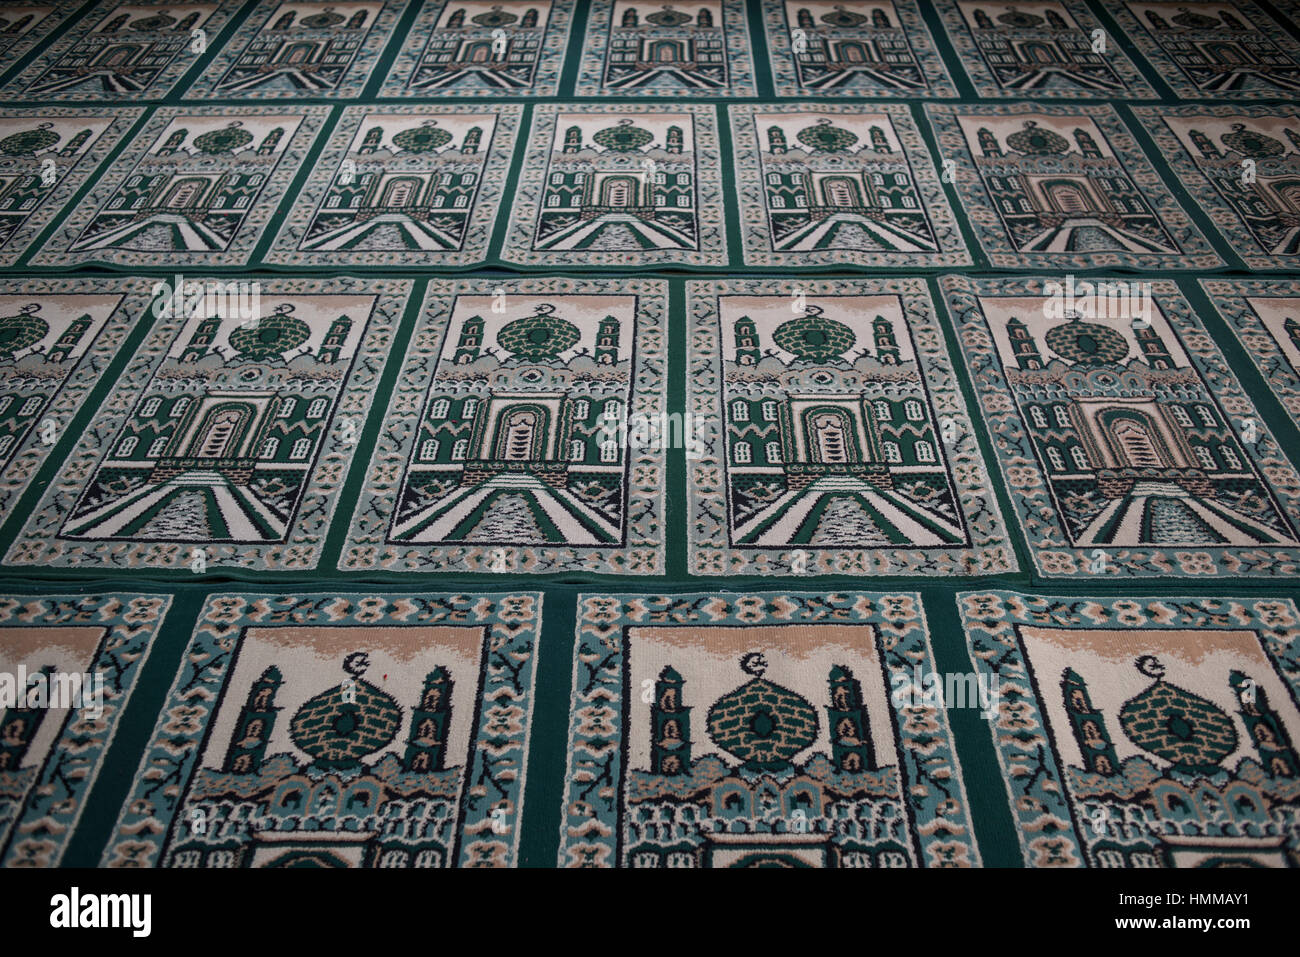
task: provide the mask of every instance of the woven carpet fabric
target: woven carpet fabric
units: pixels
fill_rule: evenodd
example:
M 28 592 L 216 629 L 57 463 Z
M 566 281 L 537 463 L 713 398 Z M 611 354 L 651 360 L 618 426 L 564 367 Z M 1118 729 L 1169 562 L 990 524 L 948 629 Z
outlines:
M 1300 110 L 1300 6 L 1291 0 L 673 0 L 52 0 L 0 9 L 0 867 L 1300 867 Z

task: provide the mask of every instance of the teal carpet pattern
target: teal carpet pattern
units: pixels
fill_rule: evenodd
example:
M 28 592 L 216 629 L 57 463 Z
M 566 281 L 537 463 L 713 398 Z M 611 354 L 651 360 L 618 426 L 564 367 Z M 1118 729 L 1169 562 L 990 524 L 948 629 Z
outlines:
M 132 868 L 449 867 L 1300 867 L 1300 31 L 1295 3 L 1164 0 L 701 0 L 667 3 L 632 0 L 54 0 L 0 7 L 0 866 Z

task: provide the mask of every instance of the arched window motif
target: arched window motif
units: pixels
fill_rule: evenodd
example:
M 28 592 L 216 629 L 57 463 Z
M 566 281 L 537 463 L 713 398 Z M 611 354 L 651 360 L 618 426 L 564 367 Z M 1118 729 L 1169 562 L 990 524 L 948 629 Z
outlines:
M 274 437 L 268 437 L 263 442 L 260 453 L 260 458 L 266 460 L 273 459 L 278 451 L 279 443 L 279 439 Z
M 886 441 L 881 445 L 887 462 L 893 464 L 899 464 L 902 462 L 901 451 L 899 445 L 893 441 Z
M 26 399 L 19 411 L 19 416 L 30 416 L 35 414 L 41 407 L 45 400 L 43 396 L 36 395 Z
M 1225 445 L 1219 445 L 1219 454 L 1229 469 L 1239 470 L 1243 467 L 1240 458 L 1232 447 Z
M 1054 412 L 1057 425 L 1064 428 L 1069 428 L 1071 424 L 1067 408 L 1061 404 L 1054 407 Z
M 120 457 L 125 457 L 131 455 L 134 451 L 138 443 L 138 439 L 134 436 L 128 436 L 123 438 L 118 447 L 117 454 Z
M 744 442 L 739 442 L 734 447 L 734 460 L 736 464 L 747 464 L 751 462 L 751 449 L 748 443 Z
M 1169 407 L 1171 408 L 1175 419 L 1181 427 L 1192 428 L 1193 424 L 1190 416 L 1184 407 L 1180 405 L 1174 405 Z
M 1070 453 L 1076 467 L 1081 470 L 1090 470 L 1090 464 L 1085 451 L 1081 446 L 1071 446 Z
M 749 411 L 747 403 L 742 400 L 737 400 L 732 403 L 732 418 L 734 422 L 745 422 L 749 421 Z
M 876 400 L 873 405 L 875 415 L 877 422 L 888 422 L 892 421 L 892 411 L 889 403 L 883 400 Z
M 765 421 L 777 421 L 777 403 L 773 400 L 765 400 L 762 404 L 762 413 Z
M 1215 427 L 1217 422 L 1212 412 L 1208 406 L 1199 404 L 1196 408 L 1199 417 L 1204 425 L 1211 427 Z
M 441 420 L 446 418 L 449 410 L 450 401 L 445 398 L 438 398 L 433 404 L 430 411 L 431 418 Z
M 328 399 L 321 397 L 313 400 L 308 408 L 307 417 L 311 419 L 318 419 L 323 416 L 328 406 Z
M 1204 446 L 1194 446 L 1194 451 L 1202 468 L 1208 471 L 1213 471 L 1217 470 L 1217 465 L 1210 450 Z
M 150 418 L 156 415 L 161 405 L 161 398 L 155 397 L 149 397 L 142 405 L 139 413 L 141 417 Z
M 188 408 L 190 403 L 190 397 L 183 396 L 176 399 L 172 405 L 170 411 L 170 417 L 176 418 L 182 416 Z
M 585 460 L 585 445 L 583 441 L 578 439 L 570 440 L 569 447 L 569 460 L 573 462 L 579 462 Z
M 1037 406 L 1030 406 L 1029 409 L 1032 422 L 1035 427 L 1041 429 L 1047 429 L 1048 423 L 1045 414 L 1041 408 Z
M 421 443 L 420 452 L 420 459 L 426 461 L 432 461 L 436 459 L 440 444 L 437 439 L 426 439 Z
M 292 397 L 285 397 L 280 402 L 277 416 L 280 418 L 289 418 L 296 408 L 297 400 Z
M 578 399 L 574 405 L 574 414 L 576 419 L 583 420 L 588 418 L 590 410 L 588 399 Z
M 765 451 L 766 460 L 770 464 L 781 464 L 782 460 L 781 449 L 779 442 L 766 442 Z
M 908 420 L 913 421 L 921 421 L 923 418 L 923 410 L 920 402 L 913 400 L 908 400 L 905 404 L 905 414 Z
M 311 440 L 306 438 L 302 438 L 295 441 L 290 452 L 290 458 L 294 460 L 301 460 L 307 458 L 312 446 Z
M 1058 471 L 1064 471 L 1065 467 L 1064 460 L 1059 450 L 1055 447 L 1048 447 L 1046 453 L 1053 470 Z
M 917 462 L 930 463 L 935 461 L 935 453 L 932 445 L 929 441 L 923 440 L 918 440 L 914 445 L 914 452 Z
M 607 463 L 617 462 L 619 458 L 619 450 L 618 443 L 614 440 L 607 440 L 601 444 L 600 453 L 600 458 L 602 462 Z
M 841 413 L 826 411 L 813 416 L 811 422 L 811 430 L 816 452 L 816 460 L 828 464 L 847 463 L 852 458 L 845 418 Z
M 1128 466 L 1142 468 L 1160 468 L 1166 464 L 1158 446 L 1146 422 L 1127 417 L 1123 417 L 1111 422 L 1110 429 L 1124 464 Z
M 156 458 L 162 455 L 169 441 L 167 437 L 161 437 L 154 440 L 149 447 L 148 458 Z
M 466 459 L 469 444 L 467 439 L 457 439 L 453 446 L 451 458 L 456 461 L 462 461 Z
M 471 419 L 474 415 L 476 411 L 478 403 L 478 399 L 474 397 L 470 397 L 465 400 L 462 407 L 462 419 Z
M 536 458 L 534 446 L 539 422 L 538 413 L 532 409 L 521 409 L 511 413 L 504 418 L 505 433 L 499 452 L 501 458 L 513 461 L 524 461 Z

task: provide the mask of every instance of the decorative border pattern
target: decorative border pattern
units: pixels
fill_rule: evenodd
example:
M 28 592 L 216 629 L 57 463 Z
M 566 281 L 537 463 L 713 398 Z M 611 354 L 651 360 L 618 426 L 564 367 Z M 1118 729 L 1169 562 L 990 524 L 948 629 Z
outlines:
M 1290 363 L 1279 347 L 1273 334 L 1263 324 L 1247 299 L 1273 297 L 1300 300 L 1300 285 L 1293 279 L 1267 280 L 1217 280 L 1200 280 L 1201 286 L 1282 404 L 1296 421 L 1300 424 L 1300 371 Z
M 23 33 L 7 46 L 0 47 L 0 57 L 12 64 L 16 64 L 21 59 L 83 5 L 83 0 L 41 0 L 40 5 L 51 8 L 49 13 L 30 30 Z M 0 68 L 0 75 L 9 72 L 9 67 Z M 0 92 L 0 99 L 5 95 Z
M 630 413 L 656 416 L 667 408 L 667 284 L 664 280 L 630 278 L 617 280 L 535 279 L 508 280 L 486 279 L 430 280 L 421 314 L 384 419 L 337 568 L 343 571 L 379 570 L 437 572 L 491 572 L 499 546 L 440 545 L 428 546 L 384 542 L 417 432 L 429 383 L 441 354 L 454 302 L 458 295 L 497 295 L 498 289 L 523 295 L 632 295 L 638 296 Z M 612 548 L 597 546 L 535 546 L 510 548 L 511 571 L 530 574 L 565 572 L 658 575 L 665 573 L 664 490 L 667 466 L 664 449 L 629 449 L 626 477 L 626 545 Z
M 1166 550 L 1156 547 L 1105 549 L 1105 572 L 1090 572 L 1094 549 L 1070 547 L 1040 468 L 1032 440 L 1008 392 L 1001 363 L 979 302 L 980 296 L 1041 297 L 1045 280 L 1038 278 L 973 279 L 945 275 L 938 280 L 965 356 L 970 381 L 980 401 L 990 442 L 997 451 L 1007 493 L 1011 498 L 1038 575 L 1054 579 L 1173 577 L 1207 577 L 1286 578 L 1300 574 L 1300 548 L 1226 546 Z M 1300 525 L 1300 478 L 1263 422 L 1218 349 L 1173 281 L 1153 280 L 1150 287 L 1167 322 L 1212 395 L 1222 415 L 1293 525 Z M 1252 443 L 1242 441 L 1243 415 L 1254 423 L 1257 439 Z
M 336 399 L 320 456 L 284 542 L 270 544 L 204 543 L 207 565 L 259 569 L 313 569 L 317 565 L 339 495 L 357 446 L 358 423 L 364 422 L 389 357 L 390 346 L 412 288 L 411 280 L 337 278 L 262 280 L 262 295 L 276 296 L 350 294 L 378 297 L 349 374 Z M 134 356 L 8 550 L 5 564 L 22 565 L 184 569 L 190 556 L 185 542 L 141 543 L 106 540 L 81 542 L 59 539 L 58 532 L 101 459 L 110 452 L 109 443 L 123 425 L 187 319 L 182 315 L 158 319 L 149 337 Z
M 708 426 L 700 437 L 703 455 L 688 466 L 690 575 L 790 575 L 797 560 L 806 560 L 803 573 L 872 576 L 919 574 L 934 576 L 998 574 L 1018 571 L 1018 566 L 953 368 L 924 279 L 804 280 L 747 279 L 691 281 L 687 284 L 689 335 L 687 411 Z M 797 286 L 808 297 L 843 295 L 899 295 L 915 351 L 937 414 L 953 420 L 952 441 L 945 441 L 944 454 L 972 544 L 967 548 L 792 549 L 775 554 L 769 549 L 731 547 L 727 527 L 727 500 L 721 356 L 717 297 L 725 295 L 768 295 L 791 299 Z
M 876 626 L 878 652 L 892 688 L 912 679 L 916 670 L 934 671 L 934 659 L 919 593 L 865 593 L 839 592 L 826 595 L 807 593 L 636 595 L 579 594 L 563 808 L 558 862 L 559 866 L 617 866 L 619 805 L 626 752 L 622 749 L 625 696 L 629 693 L 623 681 L 624 629 L 633 626 L 760 626 L 829 623 Z M 945 710 L 929 706 L 899 706 L 890 701 L 904 793 L 908 795 L 910 838 L 924 866 L 980 866 L 980 856 L 973 834 L 967 797 Z M 598 767 L 610 783 L 599 800 L 591 800 L 591 775 Z M 942 792 L 924 783 L 939 780 L 951 782 Z
M 107 631 L 88 670 L 103 674 L 104 713 L 97 719 L 79 718 L 69 711 L 49 755 L 59 754 L 57 762 L 47 758 L 23 800 L 14 826 L 0 836 L 8 841 L 0 858 L 0 866 L 57 867 L 84 810 L 86 798 L 97 779 L 119 723 L 172 602 L 170 595 L 108 594 L 0 597 L 0 636 L 7 627 L 44 627 L 79 626 L 102 627 Z M 65 741 L 73 746 L 63 750 Z
M 973 231 L 993 267 L 1048 268 L 1091 268 L 1125 266 L 1135 268 L 1179 268 L 1222 267 L 1224 263 L 1172 195 L 1110 105 L 1092 104 L 1057 106 L 1028 103 L 955 106 L 929 102 L 924 106 L 939 143 L 941 155 L 957 158 L 955 171 L 957 191 Z M 1169 255 L 1112 251 L 1089 253 L 1024 253 L 1015 251 L 982 180 L 975 171 L 974 159 L 958 122 L 959 116 L 1014 116 L 1027 114 L 1089 117 L 1097 126 L 1115 155 L 1182 252 Z
M 70 107 L 48 106 L 36 108 L 0 110 L 0 117 L 31 116 L 34 121 L 52 117 L 111 116 L 110 124 L 94 145 L 93 156 L 88 151 L 60 178 L 44 201 L 29 215 L 0 248 L 0 266 L 11 266 L 19 260 L 28 247 L 60 212 L 77 191 L 99 167 L 104 156 L 109 155 L 146 110 L 138 107 Z M 0 156 L 0 172 L 17 163 L 15 159 Z
M 149 307 L 150 280 L 123 278 L 26 279 L 0 279 L 0 295 L 29 295 L 35 297 L 70 295 L 121 295 L 121 300 L 99 331 L 96 338 L 64 380 L 43 410 L 42 419 L 52 419 L 59 427 L 68 425 L 97 384 L 136 321 Z M 44 445 L 37 428 L 33 428 L 11 454 L 0 459 L 0 515 L 8 515 L 53 449 Z
M 312 168 L 310 178 L 300 192 L 263 261 L 268 264 L 314 266 L 466 266 L 480 263 L 485 259 L 515 148 L 522 105 L 498 103 L 489 108 L 496 118 L 494 133 L 483 151 L 487 154 L 462 247 L 458 250 L 342 251 L 306 252 L 297 248 L 333 181 L 359 127 L 368 116 L 383 115 L 404 116 L 483 113 L 487 106 L 464 105 L 420 106 L 348 106 L 330 134 L 329 142 Z
M 823 91 L 809 90 L 800 84 L 794 64 L 789 35 L 790 25 L 787 21 L 784 0 L 764 0 L 764 20 L 769 60 L 776 95 L 796 97 L 814 95 L 826 98 L 838 97 L 913 98 L 917 96 L 957 97 L 957 91 L 947 66 L 936 50 L 934 40 L 915 0 L 892 0 L 894 9 L 907 36 L 912 54 L 927 80 L 927 88 L 923 93 L 907 90 L 896 90 L 886 87 L 853 87 Z
M 938 9 L 948 36 L 952 42 L 962 67 L 981 99 L 1007 98 L 1026 99 L 1026 92 L 1000 86 L 980 51 L 972 33 L 957 4 L 940 4 Z M 1047 94 L 1079 99 L 1156 98 L 1156 93 L 1109 31 L 1105 31 L 1107 44 L 1106 61 L 1124 84 L 1124 90 L 1118 93 L 1104 90 L 1091 90 L 1083 87 Z M 1068 12 L 1082 32 L 1092 33 L 1104 27 L 1082 0 L 1057 0 Z
M 0 93 L 0 99 L 13 100 L 29 99 L 28 88 L 80 41 L 93 32 L 120 6 L 158 6 L 161 12 L 175 5 L 171 0 L 126 0 L 116 6 L 96 6 L 90 9 L 62 36 L 20 74 L 6 83 Z M 137 101 L 165 97 L 207 52 L 193 54 L 187 47 L 168 63 L 145 89 L 130 91 L 96 90 L 93 99 L 97 101 Z M 203 25 L 208 43 L 214 43 L 228 22 L 244 5 L 244 0 L 204 0 L 216 5 L 216 9 Z M 91 99 L 86 92 L 75 90 L 40 93 L 38 99 L 50 101 Z
M 689 90 L 669 91 L 661 89 L 607 91 L 603 85 L 611 21 L 615 0 L 591 0 L 588 10 L 587 25 L 579 71 L 574 92 L 575 96 L 623 96 L 684 97 L 752 97 L 757 95 L 751 51 L 753 46 L 749 33 L 745 0 L 722 0 L 722 23 L 726 40 L 727 73 L 729 82 L 725 89 L 694 92 Z
M 135 782 L 100 862 L 103 867 L 157 866 L 205 739 L 208 722 L 221 698 L 246 627 L 255 626 L 377 626 L 386 621 L 410 625 L 481 625 L 485 631 L 485 662 L 475 694 L 478 707 L 476 735 L 465 777 L 466 786 L 490 767 L 494 781 L 508 792 L 499 802 L 464 800 L 457 830 L 458 866 L 513 866 L 516 862 L 532 715 L 543 595 L 536 592 L 418 595 L 375 593 L 271 595 L 243 593 L 219 594 L 208 596 L 135 777 Z M 177 782 L 173 787 L 160 787 L 163 778 Z
M 806 266 L 843 264 L 870 267 L 915 267 L 972 265 L 972 261 L 950 205 L 940 183 L 929 154 L 906 104 L 881 104 L 874 108 L 889 116 L 894 132 L 906 152 L 910 176 L 922 195 L 926 215 L 941 252 L 923 253 L 842 249 L 814 250 L 785 253 L 773 251 L 763 179 L 761 152 L 753 118 L 760 113 L 816 113 L 831 116 L 862 114 L 863 105 L 809 103 L 735 104 L 728 106 L 739 197 L 744 261 L 747 266 L 788 265 Z
M 552 0 L 546 28 L 545 41 L 540 51 L 534 82 L 524 94 L 537 97 L 557 95 L 568 43 L 572 10 L 574 0 Z M 381 97 L 405 97 L 413 95 L 406 87 L 425 50 L 425 46 L 449 0 L 439 3 L 434 0 L 428 0 L 418 15 L 394 60 L 378 92 Z M 459 97 L 500 97 L 503 91 L 476 87 L 456 87 L 452 95 Z M 423 37 L 424 42 L 414 46 L 405 41 L 412 37 Z
M 322 105 L 272 105 L 267 107 L 198 105 L 190 107 L 164 107 L 154 110 L 145 126 L 63 220 L 30 261 L 31 265 L 74 266 L 92 262 L 131 266 L 156 266 L 159 262 L 159 252 L 105 249 L 70 252 L 70 247 L 131 174 L 173 119 L 189 115 L 214 116 L 300 115 L 302 119 L 235 236 L 225 249 L 208 252 L 193 250 L 167 252 L 168 266 L 185 267 L 246 265 L 332 108 Z
M 534 106 L 528 146 L 516 187 L 512 211 L 512 221 L 500 256 L 504 261 L 521 265 L 551 265 L 571 268 L 583 265 L 641 266 L 668 265 L 723 266 L 728 263 L 725 210 L 722 187 L 721 159 L 714 106 L 701 104 L 635 103 L 631 104 L 585 103 L 577 104 L 539 104 Z M 696 184 L 698 189 L 699 250 L 646 249 L 634 254 L 624 251 L 539 251 L 532 249 L 550 157 L 556 144 L 554 136 L 557 115 L 570 112 L 617 117 L 674 112 L 692 113 Z
M 245 93 L 230 93 L 215 88 L 218 82 L 240 58 L 248 46 L 268 24 L 279 7 L 270 4 L 259 6 L 222 47 L 217 56 L 187 89 L 185 95 L 187 99 L 245 98 L 264 99 L 301 99 L 311 97 L 338 98 L 355 98 L 361 95 L 392 35 L 394 29 L 406 7 L 405 0 L 384 0 L 381 10 L 337 87 L 326 92 L 257 88 Z M 256 16 L 264 11 L 265 17 Z
M 1300 264 L 1300 255 L 1273 255 L 1266 252 L 1241 218 L 1202 172 L 1179 139 L 1161 120 L 1164 116 L 1258 116 L 1281 115 L 1300 116 L 1300 111 L 1294 106 L 1257 107 L 1258 106 L 1184 106 L 1132 107 L 1133 111 L 1146 128 L 1159 148 L 1161 155 L 1175 173 L 1190 197 L 1202 207 L 1238 256 L 1250 269 L 1293 268 Z
M 978 673 L 998 683 L 999 719 L 989 725 L 1014 818 L 1024 866 L 1081 867 L 1087 860 L 1071 813 L 1064 771 L 1039 702 L 1018 631 L 1020 625 L 1056 627 L 1170 629 L 1253 628 L 1280 677 L 1289 682 L 1293 698 L 1300 694 L 1300 627 L 1296 627 L 1300 614 L 1291 599 L 1145 598 L 1119 599 L 1032 596 L 1006 591 L 957 593 L 956 599 L 963 623 L 967 648 Z

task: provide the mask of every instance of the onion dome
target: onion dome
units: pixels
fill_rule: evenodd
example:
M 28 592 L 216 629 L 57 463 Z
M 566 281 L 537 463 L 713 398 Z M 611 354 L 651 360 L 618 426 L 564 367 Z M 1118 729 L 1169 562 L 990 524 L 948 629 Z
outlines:
M 649 131 L 634 125 L 631 119 L 624 118 L 615 126 L 599 130 L 592 137 L 593 141 L 606 149 L 617 152 L 636 152 L 652 142 L 654 136 Z
M 762 677 L 766 669 L 766 662 L 762 654 L 752 653 L 742 658 L 741 669 L 754 676 L 750 681 L 716 700 L 708 712 L 707 724 L 709 736 L 718 747 L 751 768 L 777 770 L 788 767 L 794 756 L 814 743 L 818 732 L 818 717 L 815 707 L 802 696 L 791 690 Z
M 1120 724 L 1128 738 L 1138 747 L 1170 763 L 1175 769 L 1189 773 L 1209 774 L 1220 770 L 1220 763 L 1238 747 L 1238 737 L 1230 716 L 1213 702 L 1164 681 L 1165 669 L 1154 656 L 1146 655 L 1137 659 L 1136 666 L 1140 672 L 1154 679 L 1151 686 L 1125 703 L 1119 713 Z
M 864 24 L 868 18 L 860 14 L 845 10 L 843 6 L 837 5 L 832 12 L 824 14 L 820 18 L 822 22 L 835 27 L 850 28 Z
M 365 654 L 357 653 L 349 656 L 344 666 L 352 677 L 310 699 L 296 711 L 290 725 L 290 735 L 296 747 L 313 757 L 318 766 L 343 769 L 359 766 L 362 758 L 383 748 L 397 737 L 404 713 L 394 698 L 360 677 L 369 663 Z
M 1087 365 L 1104 365 L 1121 363 L 1129 354 L 1129 345 L 1121 333 L 1105 325 L 1082 321 L 1076 317 L 1067 322 L 1053 327 L 1046 332 L 1045 341 L 1049 348 L 1063 359 L 1074 364 Z
M 580 338 L 580 331 L 574 324 L 554 314 L 554 305 L 542 304 L 537 307 L 534 315 L 511 321 L 504 326 L 497 335 L 497 343 L 512 354 L 530 359 L 552 359 L 576 344 Z
M 1030 29 L 1040 26 L 1045 22 L 1044 18 L 1009 6 L 1007 13 L 1000 14 L 995 18 L 1001 23 L 1019 29 Z
M 392 139 L 394 145 L 407 152 L 414 153 L 421 153 L 430 152 L 444 146 L 452 140 L 452 134 L 445 130 L 435 126 L 433 121 L 429 121 L 420 127 L 402 130 L 394 135 Z
M 310 327 L 302 320 L 291 315 L 288 309 L 278 309 L 273 315 L 259 319 L 255 324 L 234 329 L 228 337 L 230 346 L 244 359 L 263 360 L 278 357 L 304 344 L 310 337 Z
M 14 315 L 0 317 L 0 358 L 11 358 L 17 353 L 34 345 L 42 340 L 49 331 L 49 326 L 43 319 L 34 314 L 35 310 L 29 307 Z
M 1171 18 L 1174 23 L 1189 29 L 1204 29 L 1208 30 L 1220 28 L 1224 25 L 1216 18 L 1183 8 L 1181 12 Z
M 142 32 L 167 30 L 174 26 L 176 20 L 168 14 L 159 14 L 130 22 L 129 26 L 131 30 Z
M 51 129 L 52 123 L 42 123 L 37 128 L 21 131 L 0 140 L 0 153 L 11 156 L 28 155 L 33 155 L 52 146 L 60 140 L 60 135 Z
M 1283 155 L 1286 151 L 1286 146 L 1279 140 L 1257 131 L 1248 129 L 1243 123 L 1233 123 L 1231 132 L 1224 134 L 1220 137 L 1225 146 L 1243 156 L 1260 159 Z
M 690 22 L 691 18 L 688 14 L 675 10 L 671 6 L 665 5 L 662 10 L 647 15 L 646 20 L 658 26 L 665 27 L 677 27 Z
M 508 26 L 519 18 L 514 14 L 503 10 L 501 6 L 497 5 L 487 12 L 478 14 L 469 19 L 480 26 L 491 28 Z
M 1014 132 L 1006 137 L 1007 146 L 1019 153 L 1026 155 L 1057 155 L 1067 153 L 1070 148 L 1069 141 L 1052 130 L 1038 127 L 1035 120 L 1025 120 L 1024 129 Z
M 194 138 L 193 143 L 194 147 L 204 153 L 214 155 L 234 152 L 250 144 L 255 137 L 246 130 L 242 129 L 237 121 L 223 129 L 209 131 Z
M 853 347 L 857 339 L 851 328 L 842 323 L 824 316 L 819 307 L 808 305 L 806 315 L 784 322 L 774 330 L 773 339 L 779 347 L 801 359 L 816 361 L 840 356 Z
M 299 21 L 300 25 L 312 29 L 323 29 L 338 25 L 346 20 L 344 16 L 327 7 L 320 13 L 308 16 Z
M 818 120 L 816 124 L 799 131 L 795 136 L 799 141 L 814 152 L 834 152 L 846 150 L 860 138 L 852 132 L 832 125 L 830 120 L 824 117 Z

